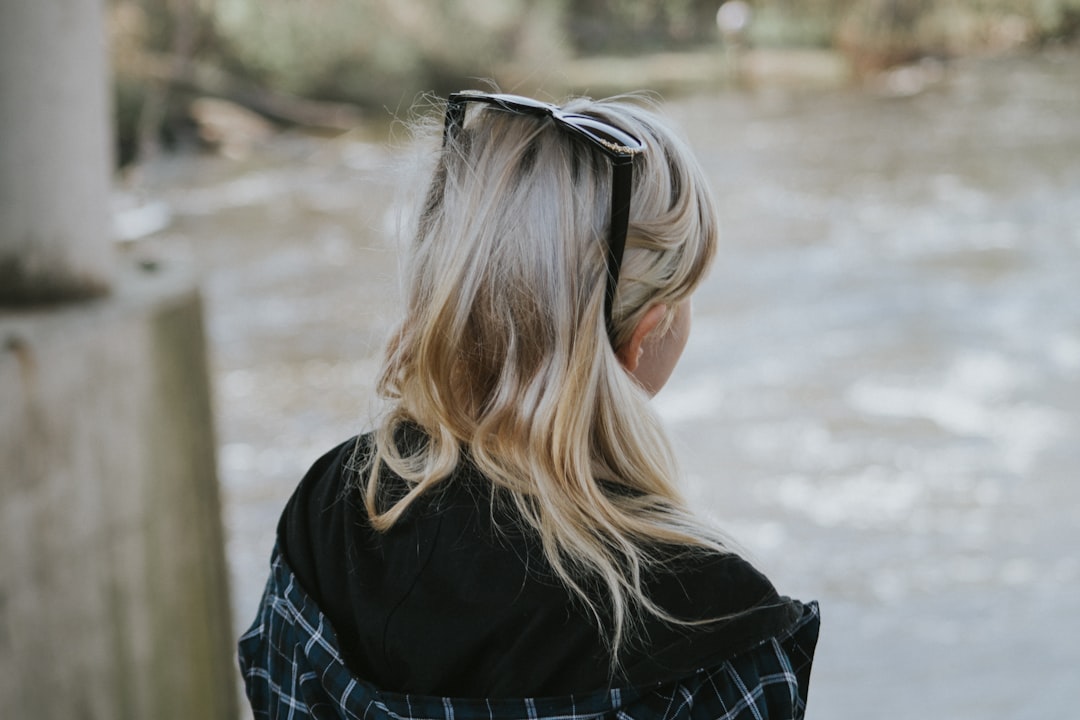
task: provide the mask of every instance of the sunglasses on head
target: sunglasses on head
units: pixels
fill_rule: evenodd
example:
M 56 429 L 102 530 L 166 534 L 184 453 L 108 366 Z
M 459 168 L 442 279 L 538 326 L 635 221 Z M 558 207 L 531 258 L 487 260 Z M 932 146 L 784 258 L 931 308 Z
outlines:
M 611 218 L 605 255 L 607 268 L 604 312 L 608 335 L 613 338 L 612 311 L 624 251 L 628 225 L 633 173 L 633 158 L 646 150 L 643 141 L 597 117 L 567 111 L 556 105 L 521 96 L 509 94 L 493 94 L 476 91 L 461 91 L 449 95 L 444 130 L 444 143 L 463 127 L 467 104 L 471 102 L 486 104 L 513 113 L 551 118 L 556 125 L 584 141 L 607 156 L 612 162 Z

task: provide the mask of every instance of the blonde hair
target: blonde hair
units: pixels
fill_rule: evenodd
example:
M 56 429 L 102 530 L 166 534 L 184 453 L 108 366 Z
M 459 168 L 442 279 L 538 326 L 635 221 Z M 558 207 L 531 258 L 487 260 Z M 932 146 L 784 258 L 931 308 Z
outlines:
M 614 355 L 647 310 L 658 302 L 668 308 L 664 332 L 677 304 L 690 296 L 708 269 L 717 245 L 717 217 L 704 175 L 685 144 L 641 101 L 624 98 L 601 101 L 574 99 L 564 109 L 596 116 L 645 141 L 646 151 L 635 159 L 627 245 L 612 312 L 613 338 L 604 326 L 605 248 L 611 203 L 611 161 L 547 119 L 473 105 L 463 128 L 440 151 L 408 259 L 405 318 L 389 344 L 378 390 L 390 407 L 377 428 L 364 482 L 366 508 L 376 530 L 390 529 L 414 500 L 443 482 L 463 462 L 471 463 L 511 504 L 537 538 L 552 569 L 607 631 L 613 668 L 624 642 L 635 639 L 644 612 L 679 623 L 649 599 L 642 583 L 645 572 L 676 551 L 724 551 L 719 535 L 689 511 L 672 483 L 680 475 L 672 448 L 642 389 Z M 405 479 L 408 493 L 387 499 L 378 487 L 382 465 Z M 419 447 L 398 448 L 394 435 L 406 423 L 420 427 L 430 439 Z

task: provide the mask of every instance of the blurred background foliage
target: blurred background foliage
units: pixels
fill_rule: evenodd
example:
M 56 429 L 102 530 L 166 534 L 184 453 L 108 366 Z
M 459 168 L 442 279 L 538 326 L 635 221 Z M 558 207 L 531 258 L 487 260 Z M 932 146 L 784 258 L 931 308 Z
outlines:
M 687 53 L 697 63 L 722 44 L 715 20 L 720 0 L 109 0 L 112 59 L 115 74 L 118 158 L 121 165 L 149 157 L 161 148 L 208 141 L 216 122 L 246 123 L 252 133 L 262 119 L 317 128 L 346 129 L 363 117 L 401 114 L 425 91 L 445 92 L 458 86 L 482 84 L 487 78 L 527 93 L 548 82 L 544 90 L 555 93 L 575 89 L 575 60 L 600 57 L 631 58 L 651 54 Z M 748 3 L 753 18 L 738 42 L 751 49 L 815 48 L 838 52 L 857 78 L 925 57 L 944 58 L 1075 41 L 1080 32 L 1080 0 L 755 0 Z M 553 73 L 564 87 L 549 87 Z M 195 102 L 198 98 L 216 98 L 219 104 Z

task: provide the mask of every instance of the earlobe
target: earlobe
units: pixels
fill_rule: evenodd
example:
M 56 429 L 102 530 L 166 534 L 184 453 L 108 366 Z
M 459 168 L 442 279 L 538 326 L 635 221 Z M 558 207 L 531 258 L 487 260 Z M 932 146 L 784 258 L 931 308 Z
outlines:
M 635 349 L 633 337 L 616 351 L 616 355 L 620 363 L 628 372 L 632 373 L 636 370 L 641 357 L 643 353 L 643 350 L 638 343 Z
M 667 306 L 660 304 L 655 304 L 648 309 L 638 322 L 630 338 L 616 351 L 616 355 L 623 366 L 628 372 L 632 373 L 636 371 L 644 351 L 644 340 L 662 323 L 667 311 Z

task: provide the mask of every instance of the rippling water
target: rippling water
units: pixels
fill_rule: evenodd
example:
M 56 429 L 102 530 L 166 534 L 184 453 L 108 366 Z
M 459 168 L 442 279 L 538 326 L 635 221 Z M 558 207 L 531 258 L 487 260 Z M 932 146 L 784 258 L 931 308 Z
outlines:
M 685 129 L 715 184 L 726 222 L 719 264 L 695 299 L 695 328 L 684 360 L 656 404 L 681 446 L 687 471 L 686 493 L 742 543 L 785 593 L 822 600 L 824 620 L 808 715 L 812 718 L 1052 718 L 1075 716 L 1080 664 L 1080 377 L 1080 56 L 1071 54 L 956 64 L 925 92 L 901 99 L 864 92 L 803 93 L 776 89 L 683 99 L 667 107 Z M 250 621 L 261 588 L 278 512 L 301 474 L 320 452 L 366 425 L 381 340 L 393 320 L 396 270 L 392 181 L 396 154 L 357 137 L 324 141 L 284 137 L 245 165 L 202 160 L 175 170 L 158 195 L 173 209 L 173 225 L 143 246 L 190 257 L 203 269 L 216 384 L 221 466 L 237 627 Z
M 1080 680 L 1080 569 L 1075 552 L 1080 536 L 1080 167 L 1080 64 L 1072 57 L 1061 61 L 1004 61 L 954 68 L 941 86 L 910 99 L 855 96 L 698 99 L 678 107 L 717 182 L 727 220 L 727 250 L 699 301 L 693 353 L 670 391 L 657 402 L 692 457 L 692 493 L 749 546 L 788 592 L 823 598 L 825 621 L 810 717 L 1070 718 Z

